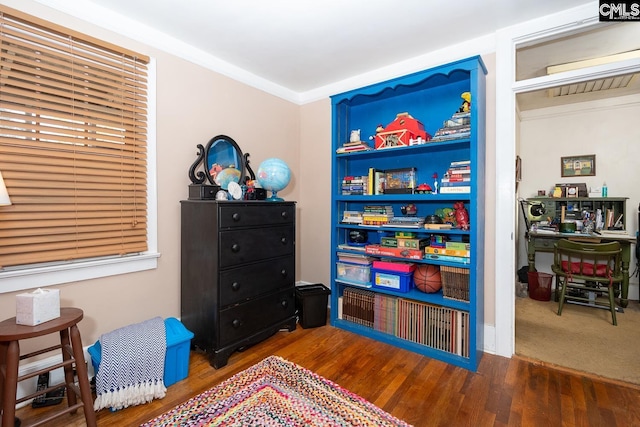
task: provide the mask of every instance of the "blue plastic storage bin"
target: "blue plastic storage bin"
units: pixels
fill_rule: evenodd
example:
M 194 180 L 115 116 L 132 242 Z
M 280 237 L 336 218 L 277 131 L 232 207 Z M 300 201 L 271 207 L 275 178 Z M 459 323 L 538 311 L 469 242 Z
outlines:
M 165 355 L 165 363 L 163 379 L 165 388 L 187 377 L 189 366 L 190 342 L 194 335 L 191 331 L 187 330 L 185 326 L 176 318 L 168 318 L 164 320 L 166 332 L 166 343 L 167 347 Z M 101 360 L 101 345 L 99 339 L 96 343 L 88 348 L 94 370 L 97 374 Z
M 407 272 L 409 273 L 372 268 L 372 285 L 374 288 L 385 289 L 405 293 L 410 291 L 412 287 L 413 276 L 413 272 Z

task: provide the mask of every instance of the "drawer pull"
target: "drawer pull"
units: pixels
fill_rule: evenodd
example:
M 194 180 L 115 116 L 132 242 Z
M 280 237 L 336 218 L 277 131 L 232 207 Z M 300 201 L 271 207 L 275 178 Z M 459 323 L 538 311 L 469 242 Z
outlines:
M 280 302 L 282 308 L 287 308 L 288 306 L 288 301 L 286 300 L 282 300 L 281 303 Z
M 281 214 L 281 218 L 286 219 L 288 218 L 288 215 L 286 211 L 283 211 Z
M 241 286 L 240 285 L 238 282 L 233 282 L 231 286 L 232 290 L 237 291 L 239 290 Z
M 286 269 L 282 269 L 281 271 L 281 275 L 284 277 L 288 276 L 287 275 L 287 271 Z
M 231 247 L 231 251 L 235 253 L 239 252 L 240 250 L 240 245 L 239 245 L 236 243 L 234 243 Z
M 281 239 L 281 243 L 284 245 L 288 244 L 287 243 L 287 239 L 286 237 L 282 237 Z
M 235 328 L 240 328 L 238 327 L 242 326 L 242 321 L 238 319 L 234 319 L 232 322 L 232 326 Z
M 233 221 L 238 222 L 240 220 L 241 216 L 239 213 L 233 213 L 232 216 Z

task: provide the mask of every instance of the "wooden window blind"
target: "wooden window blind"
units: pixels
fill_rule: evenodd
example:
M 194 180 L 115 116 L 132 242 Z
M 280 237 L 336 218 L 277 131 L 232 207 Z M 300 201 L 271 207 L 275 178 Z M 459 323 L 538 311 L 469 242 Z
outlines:
M 149 58 L 0 5 L 0 168 L 13 204 L 0 208 L 0 266 L 19 266 L 109 256 L 123 256 L 147 251 L 147 66 Z

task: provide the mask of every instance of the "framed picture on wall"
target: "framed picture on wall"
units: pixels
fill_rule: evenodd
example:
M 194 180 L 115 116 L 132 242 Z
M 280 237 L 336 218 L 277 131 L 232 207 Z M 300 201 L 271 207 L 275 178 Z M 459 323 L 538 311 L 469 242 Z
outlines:
M 561 177 L 588 176 L 596 176 L 596 157 L 594 153 L 590 155 L 585 155 L 561 157 Z

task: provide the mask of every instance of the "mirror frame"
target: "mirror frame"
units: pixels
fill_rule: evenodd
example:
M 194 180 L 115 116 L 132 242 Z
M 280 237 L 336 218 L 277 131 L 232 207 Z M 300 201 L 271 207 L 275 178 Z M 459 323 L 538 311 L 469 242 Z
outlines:
M 230 137 L 226 135 L 217 135 L 209 140 L 204 150 L 204 156 L 203 163 L 205 175 L 211 184 L 217 185 L 211 175 L 210 171 L 212 166 L 216 163 L 221 164 L 212 158 L 215 154 L 214 148 L 219 144 L 228 144 L 230 147 L 225 148 L 225 152 L 231 153 L 230 157 L 235 157 L 235 166 L 240 172 L 240 177 L 239 184 L 244 184 L 245 168 L 245 158 L 237 143 Z M 230 165 L 225 163 L 227 167 Z

